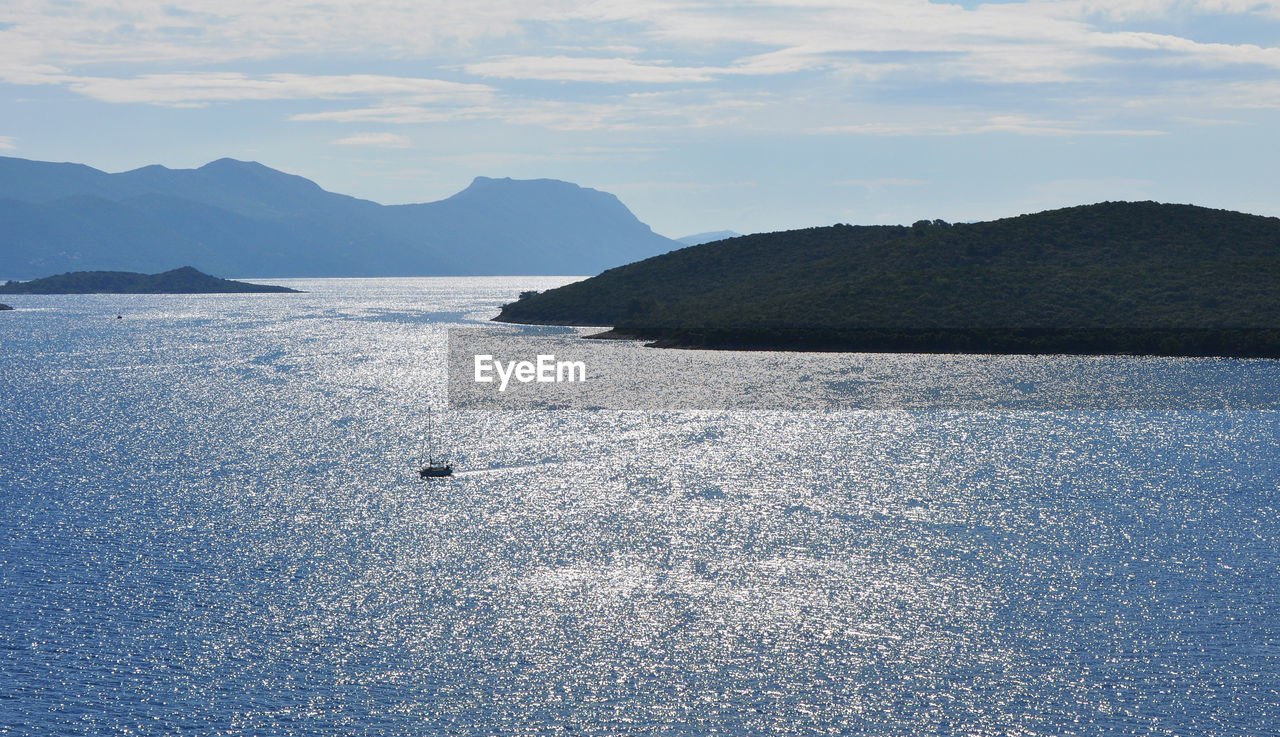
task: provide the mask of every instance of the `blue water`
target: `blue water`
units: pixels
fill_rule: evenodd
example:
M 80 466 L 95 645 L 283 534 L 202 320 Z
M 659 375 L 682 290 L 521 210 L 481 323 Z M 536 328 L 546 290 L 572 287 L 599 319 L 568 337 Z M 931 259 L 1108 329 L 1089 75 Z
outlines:
M 420 482 L 413 470 L 425 453 L 425 406 L 444 407 L 444 327 L 483 321 L 523 289 L 550 287 L 555 279 L 298 280 L 303 295 L 14 297 L 0 320 L 0 734 L 899 735 L 1270 735 L 1280 723 L 1280 417 L 1269 409 L 1016 411 L 955 408 L 869 411 L 525 412 L 437 411 L 438 434 L 461 472 L 448 482 Z M 1169 362 L 1169 371 L 1222 373 L 1222 363 Z M 1275 371 L 1250 369 L 1264 394 Z

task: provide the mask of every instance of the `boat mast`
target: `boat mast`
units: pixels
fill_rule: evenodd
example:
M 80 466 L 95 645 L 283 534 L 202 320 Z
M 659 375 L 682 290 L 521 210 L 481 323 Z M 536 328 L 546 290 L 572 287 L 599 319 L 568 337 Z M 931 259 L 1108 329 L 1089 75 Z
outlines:
M 435 466 L 434 455 L 434 435 L 432 413 L 430 405 L 428 405 L 428 416 L 429 436 L 428 440 L 429 460 L 429 466 Z

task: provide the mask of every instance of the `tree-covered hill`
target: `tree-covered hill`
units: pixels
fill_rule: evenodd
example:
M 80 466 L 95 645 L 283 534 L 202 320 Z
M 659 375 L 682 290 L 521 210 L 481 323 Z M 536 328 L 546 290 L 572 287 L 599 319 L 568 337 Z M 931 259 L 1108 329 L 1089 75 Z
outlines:
M 497 319 L 510 322 L 611 325 L 620 333 L 658 340 L 660 344 L 690 346 L 905 351 L 1128 353 L 1176 355 L 1280 355 L 1280 219 L 1191 206 L 1140 202 L 1108 202 L 967 225 L 924 220 L 912 226 L 835 226 L 749 236 L 691 247 L 605 272 L 601 275 L 508 304 Z
M 0 285 L 0 294 L 189 294 L 212 293 L 295 293 L 299 290 L 273 285 L 262 285 L 218 278 L 203 273 L 191 267 L 183 267 L 157 274 L 109 271 L 72 272 L 25 282 L 9 281 Z

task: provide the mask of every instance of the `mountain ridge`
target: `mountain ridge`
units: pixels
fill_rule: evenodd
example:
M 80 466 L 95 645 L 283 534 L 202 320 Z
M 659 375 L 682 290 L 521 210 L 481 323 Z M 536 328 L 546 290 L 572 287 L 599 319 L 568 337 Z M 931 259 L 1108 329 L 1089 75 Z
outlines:
M 383 276 L 592 273 L 676 248 L 679 244 L 654 233 L 612 194 L 553 179 L 518 180 L 476 177 L 466 189 L 440 201 L 387 206 L 327 190 L 311 180 L 252 162 L 221 158 L 194 169 L 171 169 L 157 164 L 112 174 L 85 165 L 0 157 L 0 277 L 33 278 L 54 272 L 99 270 L 158 271 L 194 263 L 205 270 L 242 276 Z
M 717 231 L 707 231 L 676 238 L 674 240 L 687 246 L 702 245 L 702 244 L 732 238 L 741 237 L 743 234 L 730 230 L 719 230 Z

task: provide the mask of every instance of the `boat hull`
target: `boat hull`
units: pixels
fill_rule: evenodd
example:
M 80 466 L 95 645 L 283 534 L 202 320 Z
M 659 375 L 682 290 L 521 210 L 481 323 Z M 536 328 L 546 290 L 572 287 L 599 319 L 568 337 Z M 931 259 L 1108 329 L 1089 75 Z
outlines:
M 418 473 L 421 478 L 434 478 L 451 476 L 453 472 L 452 466 L 447 464 L 440 466 L 434 465 L 421 468 Z

